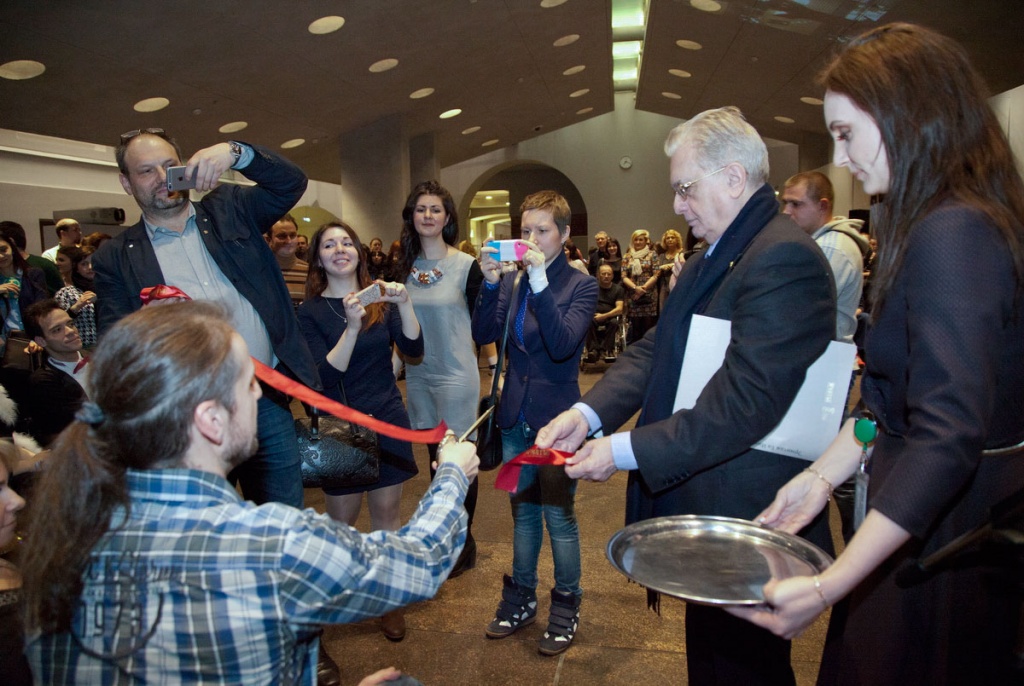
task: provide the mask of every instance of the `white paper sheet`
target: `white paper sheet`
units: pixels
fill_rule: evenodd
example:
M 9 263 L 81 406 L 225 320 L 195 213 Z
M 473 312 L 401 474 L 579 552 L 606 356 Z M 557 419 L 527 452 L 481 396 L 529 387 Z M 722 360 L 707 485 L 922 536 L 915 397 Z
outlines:
M 833 440 L 839 431 L 853 367 L 856 349 L 852 344 L 833 341 L 822 355 L 807 371 L 804 383 L 783 419 L 775 429 L 752 447 L 762 450 L 812 461 L 817 459 Z M 723 363 L 731 337 L 731 322 L 695 314 L 690 327 L 673 411 L 692 409 L 707 383 Z

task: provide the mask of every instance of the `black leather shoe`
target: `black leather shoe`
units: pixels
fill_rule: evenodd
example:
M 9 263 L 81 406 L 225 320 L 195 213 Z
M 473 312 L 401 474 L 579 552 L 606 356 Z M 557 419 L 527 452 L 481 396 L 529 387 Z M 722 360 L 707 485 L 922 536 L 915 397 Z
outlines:
M 477 548 L 474 537 L 469 536 L 466 543 L 448 578 L 454 578 L 475 567 L 476 563 Z
M 340 670 L 337 664 L 330 656 L 321 643 L 319 650 L 317 669 L 317 686 L 340 686 L 341 683 Z

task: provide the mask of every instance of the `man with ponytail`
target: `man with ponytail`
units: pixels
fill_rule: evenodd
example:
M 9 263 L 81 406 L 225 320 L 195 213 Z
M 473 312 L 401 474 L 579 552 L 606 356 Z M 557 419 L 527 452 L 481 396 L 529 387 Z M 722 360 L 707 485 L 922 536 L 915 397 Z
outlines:
M 247 347 L 219 306 L 201 301 L 150 306 L 130 315 L 111 328 L 90 364 L 92 395 L 54 445 L 51 459 L 33 497 L 46 508 L 30 518 L 24 563 L 27 653 L 37 683 L 185 683 L 314 684 L 320 624 L 359 621 L 432 596 L 450 571 L 466 537 L 465 493 L 479 465 L 472 444 L 442 440 L 437 475 L 409 524 L 398 531 L 377 531 L 366 536 L 323 515 L 277 503 L 259 505 L 241 500 L 224 476 L 256 451 L 257 402 L 262 394 Z

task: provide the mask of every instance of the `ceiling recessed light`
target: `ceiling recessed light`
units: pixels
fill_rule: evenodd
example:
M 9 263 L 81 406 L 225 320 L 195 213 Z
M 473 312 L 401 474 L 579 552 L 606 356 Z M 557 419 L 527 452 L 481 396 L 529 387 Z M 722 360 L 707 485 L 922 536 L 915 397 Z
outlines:
M 684 49 L 691 50 L 701 50 L 703 46 L 699 43 L 695 41 L 682 39 L 676 41 L 676 45 Z
M 593 111 L 594 107 L 588 107 L 580 109 L 575 113 L 578 115 L 582 115 Z
M 231 122 L 224 125 L 219 128 L 219 133 L 233 133 L 247 128 L 248 123 L 244 121 L 234 121 L 236 122 Z
M 368 70 L 372 73 L 380 73 L 392 69 L 398 65 L 398 60 L 393 58 L 387 58 L 371 64 Z
M 169 101 L 167 98 L 159 97 L 155 97 L 142 100 L 138 102 L 133 106 L 135 111 L 142 112 L 154 112 L 163 109 L 169 105 Z
M 681 95 L 671 92 L 662 92 L 661 95 L 666 98 L 678 100 L 681 99 Z
M 463 136 L 464 135 L 468 135 L 477 132 L 481 130 L 481 126 L 474 126 L 466 129 L 462 131 Z
M 284 149 L 296 148 L 302 145 L 306 142 L 304 138 L 297 138 L 286 141 L 279 146 Z
M 722 9 L 722 5 L 715 0 L 690 0 L 690 5 L 698 10 L 712 13 L 720 11 Z
M 775 116 L 774 119 L 781 123 L 787 124 L 791 124 L 795 123 L 795 120 L 789 117 L 783 116 Z
M 564 76 L 568 76 L 576 74 L 585 70 L 586 66 L 584 65 L 578 65 L 569 68 L 562 72 Z
M 318 35 L 328 34 L 338 30 L 344 25 L 345 19 L 340 16 L 326 16 L 318 19 L 309 24 L 308 31 L 313 34 Z
M 409 95 L 410 99 L 421 99 L 433 94 L 436 90 L 433 88 L 428 88 L 422 88 L 415 91 Z
M 444 119 L 449 119 L 457 116 L 461 114 L 462 110 L 458 108 L 455 108 L 448 110 L 439 115 L 439 118 Z
M 811 105 L 816 105 L 818 106 L 823 105 L 823 100 L 819 98 L 808 96 L 800 97 L 800 101 L 806 104 Z
M 31 60 L 13 60 L 0 65 L 0 77 L 11 80 L 24 80 L 36 77 L 45 72 L 45 65 L 37 61 Z
M 481 147 L 487 147 L 492 146 L 498 143 L 500 139 L 491 139 L 481 144 Z
M 556 47 L 563 47 L 571 44 L 577 41 L 581 37 L 577 34 L 569 34 L 558 39 L 554 41 L 553 45 Z
M 693 75 L 689 72 L 684 70 L 678 69 L 670 69 L 669 72 L 672 75 L 682 78 L 689 78 Z
M 540 4 L 541 8 L 552 8 L 563 4 L 568 0 L 542 0 Z
M 590 92 L 590 89 L 580 89 L 571 93 L 569 97 L 573 98 L 577 98 L 587 94 Z
M 492 200 L 493 198 L 493 196 L 491 195 L 486 195 L 485 198 L 487 200 Z

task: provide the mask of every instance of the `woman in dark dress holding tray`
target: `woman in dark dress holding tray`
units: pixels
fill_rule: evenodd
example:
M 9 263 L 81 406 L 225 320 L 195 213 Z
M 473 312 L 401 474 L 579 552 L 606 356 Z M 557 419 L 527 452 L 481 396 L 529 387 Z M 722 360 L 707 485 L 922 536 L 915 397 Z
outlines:
M 874 283 L 875 304 L 867 340 L 860 425 L 850 419 L 825 454 L 781 489 L 760 520 L 766 525 L 794 532 L 825 506 L 832 489 L 860 468 L 863 444 L 878 429 L 865 466 L 869 476 L 865 519 L 836 563 L 819 575 L 770 582 L 763 591 L 771 609 L 734 611 L 786 638 L 797 635 L 829 605 L 850 596 L 834 610 L 818 683 L 833 684 L 1020 684 L 1023 676 L 1013 661 L 1021 618 L 1021 572 L 992 546 L 971 545 L 970 554 L 917 579 L 908 579 L 898 572 L 988 522 L 992 508 L 1023 489 L 1024 472 L 1024 187 L 1006 138 L 987 100 L 982 83 L 958 44 L 923 27 L 895 24 L 875 29 L 850 42 L 823 74 L 825 120 L 835 140 L 835 164 L 849 167 L 869 195 L 885 194 L 871 222 L 879 244 Z
M 313 235 L 309 250 L 309 273 L 306 286 L 306 299 L 297 310 L 298 321 L 318 367 L 326 396 L 388 423 L 407 428 L 411 425 L 391 368 L 391 347 L 393 342 L 409 358 L 422 357 L 424 349 L 420 327 L 403 284 L 371 281 L 358 236 L 352 228 L 340 221 L 324 225 Z M 401 525 L 400 506 L 402 483 L 416 475 L 417 469 L 410 444 L 380 435 L 380 480 L 371 486 L 347 489 L 325 489 L 328 515 L 337 520 L 354 526 L 366 492 L 373 530 L 397 530 Z M 382 628 L 387 638 L 398 641 L 404 637 L 405 625 L 402 610 L 396 610 L 382 618 Z M 363 307 L 354 294 L 374 283 L 381 284 L 386 292 L 379 302 Z

